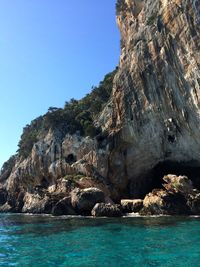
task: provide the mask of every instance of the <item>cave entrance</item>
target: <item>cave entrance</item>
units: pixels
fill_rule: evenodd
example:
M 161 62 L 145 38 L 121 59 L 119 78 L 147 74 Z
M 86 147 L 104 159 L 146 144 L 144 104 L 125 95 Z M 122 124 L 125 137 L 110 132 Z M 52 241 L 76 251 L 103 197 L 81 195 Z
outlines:
M 72 164 L 75 162 L 76 162 L 76 156 L 74 154 L 70 154 L 65 158 L 67 159 L 65 159 L 67 163 Z
M 162 161 L 164 162 L 160 162 L 152 168 L 152 169 L 142 176 L 138 177 L 138 179 L 132 179 L 128 187 L 129 189 L 129 197 L 134 198 L 144 198 L 150 191 L 151 193 L 153 189 L 159 189 L 163 188 L 164 181 L 163 180 L 164 175 L 170 174 L 179 175 L 184 175 L 186 176 L 192 181 L 194 188 L 200 190 L 200 163 L 196 161 L 181 162 L 169 161 Z
M 150 172 L 146 177 L 147 184 L 146 193 L 151 192 L 153 189 L 158 188 L 163 188 L 163 183 L 164 183 L 163 179 L 162 179 L 164 175 L 170 174 L 181 175 L 185 175 L 193 182 L 193 186 L 198 189 L 200 190 L 200 163 L 195 161 L 183 162 L 165 161 L 157 164 Z

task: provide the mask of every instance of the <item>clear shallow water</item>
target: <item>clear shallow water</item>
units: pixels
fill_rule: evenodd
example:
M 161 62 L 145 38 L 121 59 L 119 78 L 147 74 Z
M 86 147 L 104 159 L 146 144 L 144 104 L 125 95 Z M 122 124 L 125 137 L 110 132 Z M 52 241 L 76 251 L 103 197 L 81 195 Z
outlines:
M 39 267 L 63 266 L 61 267 L 76 266 L 94 267 L 96 266 L 111 267 L 118 266 L 122 267 L 171 266 L 192 267 L 200 266 L 200 218 L 180 218 L 174 217 L 140 218 L 103 219 L 81 218 L 54 218 L 46 216 L 17 215 L 7 214 L 8 215 L 0 214 L 0 266 Z

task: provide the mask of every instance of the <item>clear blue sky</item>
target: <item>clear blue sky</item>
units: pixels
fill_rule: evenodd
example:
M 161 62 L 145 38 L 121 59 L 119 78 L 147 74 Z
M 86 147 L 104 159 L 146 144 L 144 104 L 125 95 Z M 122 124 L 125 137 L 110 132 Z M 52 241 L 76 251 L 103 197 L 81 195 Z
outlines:
M 79 99 L 89 92 L 92 86 L 98 84 L 103 78 L 105 74 L 111 71 L 118 65 L 119 55 L 119 32 L 116 25 L 115 18 L 115 0 L 40 0 L 0 0 L 0 126 L 0 167 L 5 160 L 16 151 L 18 142 L 24 126 L 36 117 L 45 113 L 50 106 L 62 107 L 66 101 L 71 98 L 75 98 Z

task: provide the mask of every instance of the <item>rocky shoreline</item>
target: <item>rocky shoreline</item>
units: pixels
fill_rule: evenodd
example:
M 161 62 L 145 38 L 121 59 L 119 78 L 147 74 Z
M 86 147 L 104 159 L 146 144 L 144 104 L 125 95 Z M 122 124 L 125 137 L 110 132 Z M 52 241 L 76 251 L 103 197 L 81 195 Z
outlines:
M 104 80 L 85 97 L 78 101 L 73 99 L 65 104 L 64 108 L 50 108 L 46 114 L 37 118 L 25 127 L 19 143 L 19 149 L 16 155 L 12 156 L 3 166 L 0 172 L 0 212 L 16 212 L 42 214 L 65 215 L 120 216 L 130 212 L 138 212 L 142 215 L 200 215 L 200 209 L 200 140 L 199 136 L 200 121 L 200 2 L 196 0 L 181 1 L 137 0 L 117 0 L 117 22 L 121 35 L 121 50 L 119 64 L 115 71 L 105 76 Z M 178 176 L 183 174 L 187 176 Z
M 77 215 L 99 217 L 120 217 L 130 213 L 137 213 L 142 216 L 157 215 L 200 215 L 200 191 L 193 187 L 191 180 L 186 176 L 167 175 L 163 177 L 163 188 L 154 190 L 146 195 L 144 199 L 121 199 L 120 203 L 115 203 L 100 189 L 93 187 L 82 189 L 76 188 L 68 194 L 61 193 L 59 194 L 48 194 L 44 192 L 33 194 L 27 193 L 23 196 L 18 196 L 18 199 L 12 199 L 6 191 L 2 187 L 0 190 L 0 212 L 12 212 L 38 214 L 51 214 L 55 216 L 68 215 Z

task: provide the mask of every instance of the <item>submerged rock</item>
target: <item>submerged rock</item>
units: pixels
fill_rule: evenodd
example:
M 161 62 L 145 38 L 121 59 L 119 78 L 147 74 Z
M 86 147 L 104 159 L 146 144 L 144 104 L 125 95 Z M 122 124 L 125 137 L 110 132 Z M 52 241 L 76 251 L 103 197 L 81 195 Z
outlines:
M 111 204 L 101 203 L 97 203 L 92 210 L 91 214 L 95 217 L 120 217 L 124 214 L 122 214 L 121 206 L 117 204 Z
M 81 189 L 77 188 L 71 192 L 71 199 L 72 207 L 80 214 L 86 214 L 86 215 L 91 213 L 91 211 L 95 205 L 97 203 L 101 202 L 105 202 L 105 197 L 104 192 L 97 188 L 91 188 Z

